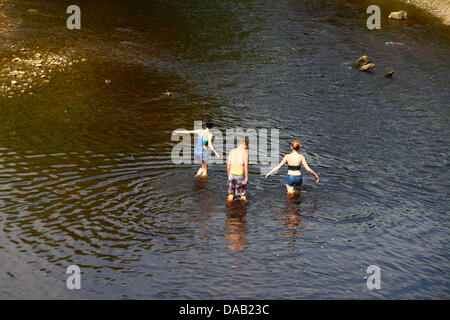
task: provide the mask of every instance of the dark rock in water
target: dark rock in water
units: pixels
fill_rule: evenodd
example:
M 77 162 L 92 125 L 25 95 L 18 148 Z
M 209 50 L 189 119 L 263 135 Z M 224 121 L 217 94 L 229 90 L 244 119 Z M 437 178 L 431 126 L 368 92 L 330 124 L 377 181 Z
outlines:
M 384 73 L 384 77 L 388 78 L 392 78 L 393 74 L 394 74 L 394 70 L 390 71 L 385 74 Z

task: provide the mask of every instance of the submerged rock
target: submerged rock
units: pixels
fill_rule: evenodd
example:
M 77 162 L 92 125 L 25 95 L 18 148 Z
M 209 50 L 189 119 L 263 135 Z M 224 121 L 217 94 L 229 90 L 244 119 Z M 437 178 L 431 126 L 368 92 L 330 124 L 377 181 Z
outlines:
M 402 10 L 401 11 L 393 12 L 391 12 L 388 18 L 390 19 L 401 20 L 406 20 L 407 18 L 407 12 Z
M 62 50 L 58 52 L 37 52 L 31 49 L 24 47 L 11 45 L 9 49 L 20 53 L 20 56 L 5 57 L 1 58 L 0 71 L 0 97 L 11 96 L 17 97 L 26 94 L 28 95 L 30 90 L 35 87 L 49 82 L 51 78 L 50 75 L 55 72 L 64 72 L 66 68 L 71 67 L 81 61 L 86 61 L 86 58 L 78 59 L 74 59 L 73 51 L 67 50 Z M 0 13 L 0 23 L 2 22 Z

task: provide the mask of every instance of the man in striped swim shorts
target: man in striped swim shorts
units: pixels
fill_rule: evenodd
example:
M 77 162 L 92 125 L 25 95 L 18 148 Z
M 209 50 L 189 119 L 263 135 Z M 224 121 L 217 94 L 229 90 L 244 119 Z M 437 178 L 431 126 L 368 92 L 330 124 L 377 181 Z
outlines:
M 248 166 L 249 160 L 248 139 L 246 138 L 241 139 L 237 148 L 235 148 L 230 152 L 227 163 L 228 187 L 228 201 L 233 201 L 236 196 L 240 196 L 240 200 L 246 200 L 246 194 L 248 179 Z

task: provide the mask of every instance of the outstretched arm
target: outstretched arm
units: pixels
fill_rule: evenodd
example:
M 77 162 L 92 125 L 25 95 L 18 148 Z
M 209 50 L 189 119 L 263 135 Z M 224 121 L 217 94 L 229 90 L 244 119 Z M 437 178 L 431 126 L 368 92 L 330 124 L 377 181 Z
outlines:
M 179 134 L 190 134 L 197 133 L 200 131 L 198 130 L 177 130 L 173 131 L 173 133 L 174 135 Z
M 285 156 L 281 162 L 266 175 L 266 179 L 267 178 L 274 172 L 278 171 L 287 161 L 287 157 Z
M 318 183 L 319 183 L 319 177 L 316 172 L 315 172 L 309 167 L 305 157 L 303 157 L 302 162 L 302 164 L 309 173 L 315 176 L 315 182 Z

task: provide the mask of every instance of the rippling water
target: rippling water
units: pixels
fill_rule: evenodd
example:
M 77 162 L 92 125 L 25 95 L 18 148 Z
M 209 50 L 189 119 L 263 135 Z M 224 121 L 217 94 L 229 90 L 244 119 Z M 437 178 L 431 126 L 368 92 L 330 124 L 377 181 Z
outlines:
M 2 36 L 2 43 L 51 52 L 64 48 L 73 48 L 72 59 L 84 57 L 86 61 L 53 75 L 51 81 L 36 88 L 34 95 L 0 99 L 0 298 L 261 298 L 288 299 L 317 298 L 449 298 L 448 200 L 450 179 L 448 158 L 449 124 L 449 28 L 408 6 L 408 22 L 387 21 L 383 14 L 382 31 L 368 31 L 365 26 L 367 1 L 205 1 L 188 3 L 184 1 L 77 1 L 82 10 L 82 31 L 66 31 L 64 4 L 48 1 L 26 1 L 8 11 L 8 15 L 21 23 L 13 33 Z M 194 120 L 213 119 L 219 131 L 234 127 L 279 129 L 282 153 L 288 152 L 288 141 L 298 138 L 312 168 L 320 174 L 321 184 L 315 185 L 311 176 L 305 174 L 303 195 L 293 200 L 285 199 L 284 170 L 267 181 L 259 173 L 259 165 L 250 166 L 249 203 L 226 204 L 226 170 L 224 165 L 212 164 L 206 181 L 193 178 L 197 166 L 171 163 L 171 131 L 180 128 L 192 129 Z M 66 290 L 66 267 L 74 263 L 82 268 L 82 291 Z M 382 289 L 370 292 L 366 286 L 366 268 L 373 264 L 381 267 Z M 351 70 L 351 62 L 365 53 L 376 63 L 375 73 L 369 74 Z M 378 1 L 384 13 L 397 8 L 392 2 Z M 381 76 L 391 69 L 397 70 L 392 80 Z M 29 7 L 39 9 L 39 14 L 26 14 Z M 2 57 L 13 55 L 5 49 Z

